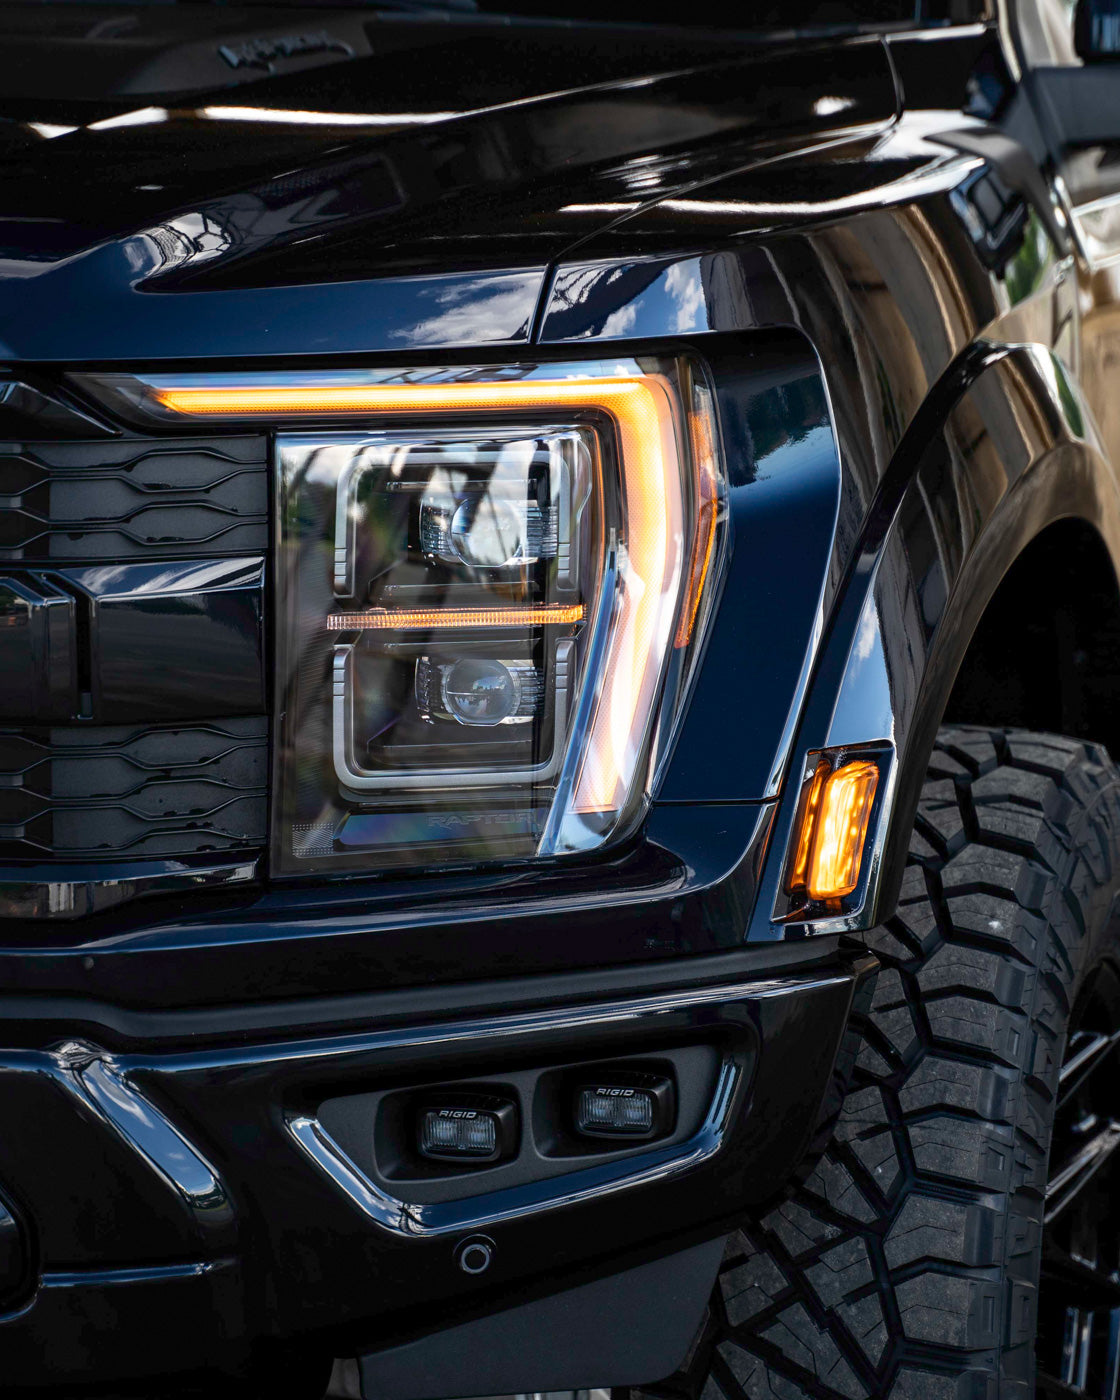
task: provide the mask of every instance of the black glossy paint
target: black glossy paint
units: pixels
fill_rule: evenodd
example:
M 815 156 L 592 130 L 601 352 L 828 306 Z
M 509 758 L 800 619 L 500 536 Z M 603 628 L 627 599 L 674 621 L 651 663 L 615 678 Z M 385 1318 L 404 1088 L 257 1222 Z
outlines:
M 4 694 L 10 718 L 71 719 L 80 633 L 106 709 L 131 705 L 168 721 L 266 714 L 258 497 L 251 482 L 235 507 L 203 493 L 230 526 L 225 545 L 143 531 L 134 553 L 66 555 L 59 506 L 79 474 L 59 443 L 111 477 L 134 441 L 73 371 L 517 363 L 687 346 L 711 368 L 730 479 L 731 552 L 713 632 L 646 829 L 627 846 L 575 864 L 272 886 L 240 827 L 244 862 L 112 859 L 41 866 L 10 858 L 0 873 L 0 1097 L 6 1113 L 40 1125 L 36 1137 L 0 1134 L 0 1185 L 39 1259 L 25 1314 L 0 1320 L 17 1376 L 40 1381 L 43 1348 L 100 1379 L 190 1365 L 245 1366 L 249 1341 L 302 1335 L 336 1355 L 425 1330 L 433 1304 L 449 1323 L 689 1245 L 780 1184 L 803 1149 L 834 1067 L 856 974 L 834 935 L 862 930 L 890 910 L 929 745 L 983 614 L 1007 571 L 1055 521 L 1078 521 L 1119 565 L 1116 234 L 1108 144 L 1069 150 L 992 24 L 729 52 L 727 41 L 454 21 L 358 23 L 348 11 L 345 54 L 328 46 L 291 71 L 215 84 L 209 33 L 198 39 L 203 88 L 171 75 L 161 38 L 96 84 L 50 92 L 43 61 L 0 101 L 0 357 L 0 421 L 20 463 L 33 446 L 61 487 L 5 560 L 3 657 L 27 679 Z M 598 1178 L 580 1203 L 503 1218 L 493 1228 L 503 1264 L 480 1285 L 454 1270 L 453 1239 L 387 1229 L 315 1148 L 314 1107 L 326 1097 L 423 1082 L 533 1072 L 535 1063 L 749 1034 L 760 1055 L 751 1105 L 694 1173 L 605 1192 Z M 859 743 L 892 753 L 862 883 L 846 910 L 814 925 L 786 921 L 778 884 L 807 754 Z M 233 474 L 264 475 L 258 428 L 221 437 Z M 110 1315 L 138 1344 L 79 1357 L 77 1340 Z M 198 425 L 146 439 L 198 461 Z M 170 1144 L 189 1165 L 190 1183 L 171 1190 L 157 1165 Z M 590 1003 L 643 998 L 606 1024 Z M 152 1317 L 176 1321 L 152 1341 Z
M 815 355 L 801 337 L 777 333 L 750 355 L 712 356 L 724 451 L 729 465 L 729 513 L 733 535 L 729 563 L 707 653 L 659 796 L 660 802 L 736 802 L 776 793 L 781 761 L 758 736 L 785 736 L 818 618 L 837 521 L 842 473 L 825 387 Z M 773 548 L 781 539 L 793 542 L 787 551 Z
M 815 81 L 801 52 L 732 63 L 700 34 L 691 45 L 586 32 L 508 31 L 469 23 L 377 25 L 376 54 L 308 73 L 262 80 L 235 96 L 192 94 L 169 107 L 73 100 L 40 91 L 0 102 L 0 135 L 10 151 L 0 222 L 11 277 L 0 310 L 0 358 L 54 362 L 393 352 L 528 341 L 550 258 L 652 194 L 805 142 L 826 142 L 845 130 L 882 129 L 895 115 L 895 86 L 883 46 L 873 39 L 819 59 Z
M 102 720 L 183 719 L 223 712 L 257 714 L 264 708 L 264 560 L 106 565 L 58 571 L 65 586 L 87 599 L 91 718 Z M 181 666 L 184 655 L 190 658 L 189 670 Z
M 0 719 L 38 718 L 42 722 L 68 718 L 75 713 L 78 689 L 75 640 L 75 601 L 71 595 L 46 576 L 30 573 L 7 576 L 0 581 L 0 668 L 6 679 L 0 702 Z
M 41 921 L 12 919 L 0 924 L 0 967 L 22 990 L 147 1009 L 186 1001 L 170 984 L 190 988 L 189 1005 L 222 1005 L 441 982 L 451 983 L 577 967 L 605 967 L 729 950 L 740 945 L 747 930 L 774 812 L 773 804 L 669 804 L 655 811 L 642 842 L 581 868 L 420 875 L 388 881 L 286 882 L 268 890 L 251 889 L 232 902 L 230 892 L 136 904 L 52 928 L 45 940 Z M 136 874 L 122 867 L 120 879 Z
M 264 560 L 107 564 L 42 573 L 12 574 L 0 586 L 0 665 L 13 680 L 0 699 L 0 719 L 37 723 L 83 719 L 93 722 L 205 718 L 217 713 L 259 713 L 264 707 Z M 185 654 L 190 658 L 189 670 L 180 664 Z

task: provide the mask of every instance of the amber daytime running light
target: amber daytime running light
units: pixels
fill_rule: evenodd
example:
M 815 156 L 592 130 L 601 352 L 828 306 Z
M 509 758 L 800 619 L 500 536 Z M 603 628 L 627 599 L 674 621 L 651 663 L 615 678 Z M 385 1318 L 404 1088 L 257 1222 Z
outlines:
M 867 760 L 849 761 L 832 770 L 827 758 L 819 761 L 803 798 L 794 850 L 786 885 L 791 893 L 804 892 L 814 901 L 842 898 L 853 893 L 859 882 L 862 858 L 879 777 L 878 764 Z
M 288 871 L 551 855 L 590 849 L 631 828 L 646 806 L 659 755 L 669 742 L 722 564 L 724 479 L 711 395 L 699 366 L 681 358 L 610 363 L 306 377 L 166 378 L 106 384 L 146 415 L 262 420 L 278 429 L 280 794 L 276 861 Z
M 326 620 L 328 631 L 343 631 L 373 629 L 385 630 L 442 629 L 520 627 L 577 623 L 584 621 L 585 607 L 581 605 L 556 605 L 537 608 L 471 609 L 441 612 L 437 610 L 419 611 L 381 609 L 369 611 L 330 614 Z

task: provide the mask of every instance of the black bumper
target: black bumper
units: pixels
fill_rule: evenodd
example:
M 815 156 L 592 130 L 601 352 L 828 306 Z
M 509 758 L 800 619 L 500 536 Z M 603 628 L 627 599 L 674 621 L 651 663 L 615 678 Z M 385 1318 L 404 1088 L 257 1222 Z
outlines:
M 703 959 L 691 963 L 692 985 L 604 994 L 547 1005 L 545 987 L 514 1001 L 509 983 L 448 992 L 444 1015 L 261 1043 L 103 1050 L 83 1034 L 58 1047 L 0 1052 L 0 1189 L 20 1227 L 8 1233 L 10 1274 L 23 1273 L 0 1327 L 6 1385 L 62 1388 L 214 1368 L 235 1374 L 272 1343 L 298 1341 L 329 1356 L 363 1355 L 601 1279 L 714 1239 L 745 1209 L 774 1195 L 806 1149 L 830 1093 L 854 993 L 874 965 L 865 955 L 834 953 L 826 962 L 767 975 L 752 954 L 718 960 L 719 981 L 704 981 Z M 443 1201 L 372 1179 L 355 1151 L 345 1151 L 319 1117 L 325 1102 L 390 1088 L 535 1073 L 535 1067 L 708 1046 L 716 1068 L 704 1110 L 686 1136 L 597 1162 L 582 1158 L 529 1183 L 489 1172 Z M 481 1232 L 493 1243 L 490 1267 L 471 1275 L 457 1264 L 457 1245 Z M 599 1384 L 658 1380 L 652 1376 L 598 1377 Z M 517 1389 L 541 1388 L 529 1375 Z

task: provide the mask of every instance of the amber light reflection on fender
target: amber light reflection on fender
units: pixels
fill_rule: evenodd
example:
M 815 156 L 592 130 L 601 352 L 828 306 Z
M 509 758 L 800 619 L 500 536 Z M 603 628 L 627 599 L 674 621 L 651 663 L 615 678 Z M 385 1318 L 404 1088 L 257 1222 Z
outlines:
M 389 415 L 561 408 L 604 410 L 615 424 L 622 463 L 626 509 L 624 556 L 620 561 L 620 594 L 601 686 L 571 804 L 575 813 L 592 814 L 618 811 L 631 788 L 645 738 L 644 718 L 652 713 L 663 654 L 672 632 L 683 559 L 683 487 L 671 401 L 665 385 L 655 377 L 618 376 L 601 378 L 405 385 L 333 386 L 152 387 L 150 391 L 161 407 L 186 415 L 239 417 L 344 414 Z M 708 564 L 706 542 L 698 535 L 694 545 Z

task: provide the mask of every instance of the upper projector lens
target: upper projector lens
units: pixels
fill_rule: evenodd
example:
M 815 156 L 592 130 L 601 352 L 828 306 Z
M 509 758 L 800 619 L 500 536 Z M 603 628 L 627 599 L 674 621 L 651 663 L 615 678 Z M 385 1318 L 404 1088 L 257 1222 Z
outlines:
M 525 552 L 525 510 L 487 494 L 483 497 L 462 501 L 452 517 L 450 532 L 452 547 L 463 563 L 476 567 L 495 568 L 507 565 L 522 557 Z
M 516 678 L 501 662 L 484 659 L 464 658 L 445 670 L 442 682 L 442 698 L 447 712 L 462 724 L 483 727 L 497 725 L 517 711 L 520 700 L 520 685 Z

